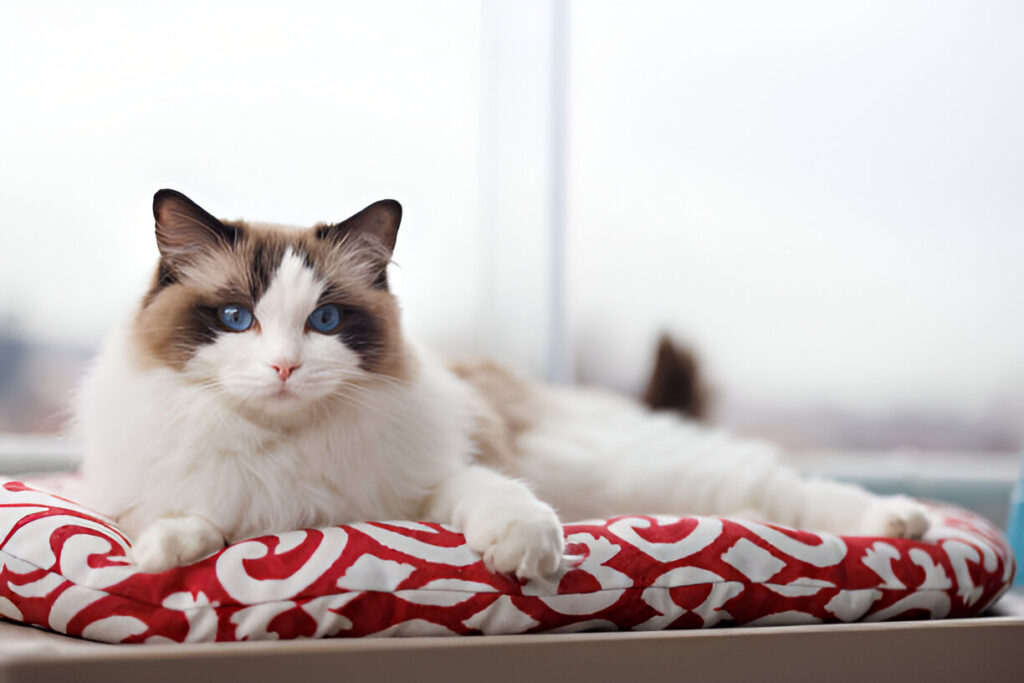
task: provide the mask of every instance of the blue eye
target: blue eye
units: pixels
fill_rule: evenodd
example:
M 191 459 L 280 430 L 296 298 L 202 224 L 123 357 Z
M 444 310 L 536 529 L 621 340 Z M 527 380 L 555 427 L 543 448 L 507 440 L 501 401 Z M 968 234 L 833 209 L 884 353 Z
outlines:
M 309 316 L 308 321 L 309 327 L 318 332 L 323 333 L 331 333 L 337 328 L 340 322 L 341 316 L 340 312 L 337 306 L 333 304 L 324 304 L 319 307 Z
M 241 305 L 235 304 L 230 304 L 221 307 L 218 311 L 219 320 L 229 331 L 241 332 L 249 329 L 253 323 L 254 317 L 252 312 L 247 308 Z

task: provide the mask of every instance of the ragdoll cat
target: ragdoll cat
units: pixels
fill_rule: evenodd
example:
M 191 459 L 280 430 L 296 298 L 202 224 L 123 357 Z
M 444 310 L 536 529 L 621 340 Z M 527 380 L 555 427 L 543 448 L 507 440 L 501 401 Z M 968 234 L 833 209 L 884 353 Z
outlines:
M 153 198 L 160 261 L 151 286 L 130 324 L 110 338 L 84 381 L 78 401 L 78 425 L 85 449 L 83 472 L 89 503 L 117 520 L 134 542 L 129 556 L 142 571 L 160 571 L 201 558 L 231 542 L 261 534 L 365 520 L 418 519 L 455 524 L 490 569 L 529 578 L 551 574 L 561 566 L 563 547 L 559 518 L 576 520 L 625 513 L 725 514 L 753 510 L 767 521 L 823 531 L 917 537 L 928 527 L 923 508 L 909 499 L 877 497 L 851 485 L 803 478 L 777 463 L 771 448 L 736 440 L 670 414 L 653 414 L 631 400 L 595 391 L 547 387 L 522 380 L 495 364 L 481 361 L 449 366 L 404 337 L 386 273 L 402 214 L 398 202 L 378 201 L 345 221 L 302 229 L 218 220 L 180 193 L 163 189 Z

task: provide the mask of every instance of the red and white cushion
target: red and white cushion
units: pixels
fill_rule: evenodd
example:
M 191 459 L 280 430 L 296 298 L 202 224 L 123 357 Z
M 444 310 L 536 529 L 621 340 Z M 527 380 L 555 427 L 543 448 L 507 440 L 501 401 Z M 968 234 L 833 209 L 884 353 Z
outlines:
M 207 559 L 159 574 L 140 574 L 125 558 L 128 540 L 111 521 L 73 502 L 11 480 L 0 485 L 0 617 L 104 642 L 190 642 L 398 635 L 512 634 L 521 632 L 695 628 L 723 625 L 789 624 L 965 617 L 980 613 L 1006 590 L 1014 571 L 1013 558 L 1001 533 L 981 517 L 953 507 L 932 506 L 933 527 L 924 541 L 832 536 L 737 520 L 708 517 L 628 516 L 564 527 L 568 548 L 578 559 L 550 581 L 521 582 L 488 572 L 458 532 L 442 525 L 413 522 L 368 522 L 314 530 L 300 530 L 238 542 Z

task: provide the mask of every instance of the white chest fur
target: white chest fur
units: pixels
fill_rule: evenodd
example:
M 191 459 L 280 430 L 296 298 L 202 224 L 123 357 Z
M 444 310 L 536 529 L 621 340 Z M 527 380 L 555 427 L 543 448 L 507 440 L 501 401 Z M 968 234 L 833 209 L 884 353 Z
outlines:
M 276 425 L 240 413 L 207 387 L 192 385 L 175 371 L 159 368 L 138 370 L 129 363 L 123 340 L 112 339 L 83 385 L 79 414 L 87 451 L 83 470 L 91 503 L 103 512 L 119 519 L 129 534 L 137 533 L 154 519 L 167 514 L 198 514 L 215 523 L 231 540 L 274 531 L 368 519 L 417 518 L 423 502 L 443 479 L 468 460 L 471 451 L 470 422 L 464 388 L 429 355 L 411 351 L 417 368 L 408 382 L 383 381 L 363 387 L 292 424 Z

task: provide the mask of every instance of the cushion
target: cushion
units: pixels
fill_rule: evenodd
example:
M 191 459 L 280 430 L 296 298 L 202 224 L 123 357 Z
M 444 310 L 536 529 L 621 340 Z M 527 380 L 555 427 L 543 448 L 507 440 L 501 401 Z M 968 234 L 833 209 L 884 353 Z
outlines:
M 721 625 L 772 625 L 962 617 L 979 614 L 1002 594 L 1012 579 L 1014 563 L 1004 538 L 990 523 L 962 509 L 931 504 L 932 527 L 924 541 L 835 536 L 734 519 L 710 517 L 627 516 L 564 526 L 569 552 L 575 557 L 551 580 L 524 582 L 488 572 L 457 531 L 443 525 L 408 521 L 370 522 L 288 532 L 240 541 L 201 561 L 157 574 L 141 574 L 125 558 L 130 541 L 110 520 L 76 503 L 21 482 L 0 480 L 0 616 L 75 636 L 112 643 L 236 641 L 338 636 L 403 636 L 699 628 Z

